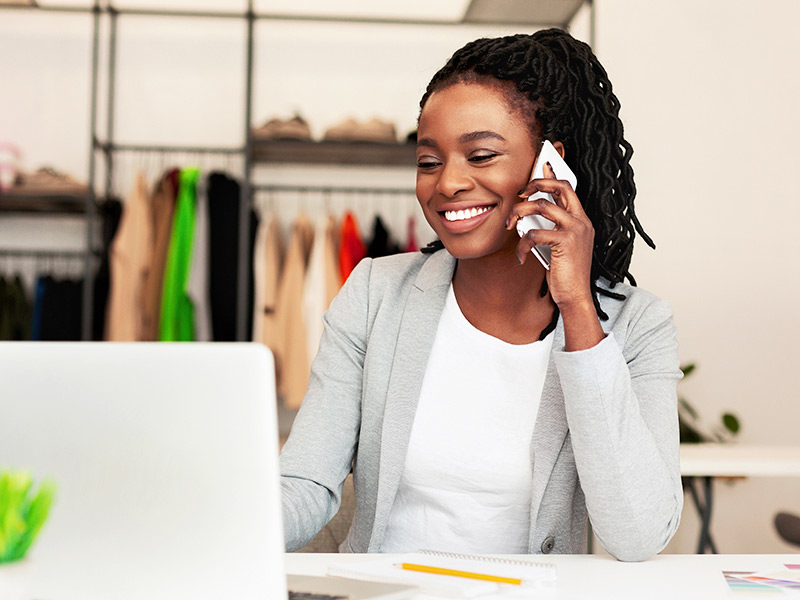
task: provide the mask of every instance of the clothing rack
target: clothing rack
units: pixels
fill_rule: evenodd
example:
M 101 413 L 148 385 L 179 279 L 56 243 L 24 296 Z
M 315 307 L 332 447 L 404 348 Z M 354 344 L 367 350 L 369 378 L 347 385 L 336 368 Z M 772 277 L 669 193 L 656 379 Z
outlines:
M 56 250 L 34 249 L 12 249 L 0 248 L 0 257 L 14 257 L 47 258 L 64 258 L 68 259 L 81 258 L 87 258 L 87 252 L 83 250 L 64 250 L 60 249 Z M 100 252 L 94 251 L 88 253 L 91 256 L 99 256 Z
M 331 193 L 348 193 L 400 195 L 415 195 L 415 188 L 357 187 L 353 186 L 307 185 L 256 184 L 251 186 L 252 191 L 285 192 L 297 192 L 304 193 L 308 192 Z
M 254 25 L 257 20 L 425 26 L 465 26 L 469 22 L 426 19 L 256 13 L 250 0 L 245 11 L 224 11 L 118 8 L 109 1 L 95 0 L 92 6 L 0 5 L 0 9 L 21 10 L 35 10 L 54 13 L 83 13 L 92 15 L 91 87 L 90 106 L 89 194 L 86 204 L 86 257 L 95 249 L 94 226 L 97 215 L 97 199 L 111 197 L 116 153 L 126 151 L 172 153 L 176 152 L 222 154 L 242 157 L 244 163 L 241 183 L 239 232 L 247 232 L 250 228 L 250 205 L 254 191 L 350 191 L 355 193 L 408 194 L 414 191 L 384 189 L 315 187 L 311 186 L 252 186 L 252 176 L 255 143 L 251 136 L 252 120 Z M 172 18 L 233 19 L 247 21 L 246 33 L 244 109 L 244 145 L 235 147 L 195 146 L 191 147 L 119 143 L 115 138 L 114 126 L 116 95 L 118 19 L 128 17 L 142 16 Z M 247 291 L 250 263 L 248 236 L 241 234 L 238 247 L 239 263 L 237 278 L 237 340 L 247 340 Z M 108 20 L 107 51 L 106 130 L 105 139 L 100 139 L 98 124 L 101 24 L 102 17 Z M 91 260 L 86 259 L 83 293 L 82 337 L 91 340 L 92 290 L 93 274 Z M 566 28 L 583 5 L 590 9 L 590 44 L 594 42 L 594 9 L 592 0 L 571 0 L 570 13 L 562 23 L 527 21 L 513 25 L 556 26 Z M 102 156 L 105 167 L 105 181 L 102 195 L 95 191 L 98 153 Z

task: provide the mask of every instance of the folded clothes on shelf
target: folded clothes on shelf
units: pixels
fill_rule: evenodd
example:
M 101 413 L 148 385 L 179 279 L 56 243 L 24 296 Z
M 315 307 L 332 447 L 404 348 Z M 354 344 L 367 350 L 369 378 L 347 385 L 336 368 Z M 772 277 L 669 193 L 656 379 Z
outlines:
M 42 167 L 32 173 L 18 172 L 14 186 L 10 188 L 9 193 L 20 195 L 54 195 L 58 194 L 71 195 L 78 195 L 88 193 L 88 186 L 76 180 L 69 175 L 58 171 L 50 167 Z
M 359 122 L 351 118 L 329 128 L 325 133 L 323 139 L 329 141 L 363 142 L 384 143 L 397 143 L 397 136 L 394 124 L 389 122 L 374 118 L 364 122 Z
M 306 121 L 298 115 L 288 119 L 272 118 L 262 125 L 252 131 L 253 138 L 257 139 L 274 140 L 294 140 L 309 141 L 311 138 L 310 128 Z

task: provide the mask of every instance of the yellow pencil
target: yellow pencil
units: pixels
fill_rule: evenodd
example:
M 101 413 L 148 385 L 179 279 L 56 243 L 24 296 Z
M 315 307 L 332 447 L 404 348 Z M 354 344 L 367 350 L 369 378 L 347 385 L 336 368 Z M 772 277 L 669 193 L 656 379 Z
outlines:
M 451 569 L 421 565 L 409 563 L 400 563 L 396 565 L 403 569 L 428 573 L 461 577 L 503 583 L 518 585 L 522 584 L 522 579 L 504 577 L 492 575 L 475 573 Z

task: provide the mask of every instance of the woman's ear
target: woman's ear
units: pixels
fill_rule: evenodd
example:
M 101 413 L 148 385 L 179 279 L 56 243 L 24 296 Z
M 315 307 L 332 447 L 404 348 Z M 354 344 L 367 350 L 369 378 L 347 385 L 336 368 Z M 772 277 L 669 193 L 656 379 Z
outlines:
M 563 143 L 559 141 L 556 141 L 552 143 L 555 149 L 561 157 L 562 159 L 565 158 L 565 151 Z

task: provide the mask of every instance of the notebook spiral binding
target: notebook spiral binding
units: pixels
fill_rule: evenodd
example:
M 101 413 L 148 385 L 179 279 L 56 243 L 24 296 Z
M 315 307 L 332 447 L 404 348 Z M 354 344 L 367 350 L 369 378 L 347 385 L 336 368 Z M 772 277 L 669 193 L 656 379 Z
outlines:
M 555 565 L 551 563 L 538 562 L 521 559 L 514 559 L 491 556 L 465 554 L 428 550 L 420 550 L 421 554 L 465 560 L 472 560 L 496 563 L 517 565 L 541 568 L 554 569 Z

